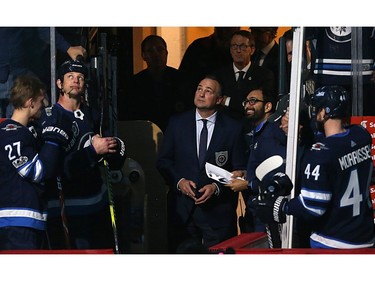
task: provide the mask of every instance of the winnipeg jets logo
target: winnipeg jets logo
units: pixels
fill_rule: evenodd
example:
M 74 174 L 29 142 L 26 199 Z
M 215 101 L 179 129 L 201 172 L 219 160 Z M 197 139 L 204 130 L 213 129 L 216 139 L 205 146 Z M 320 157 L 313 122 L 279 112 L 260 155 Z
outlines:
M 325 145 L 325 144 L 318 142 L 314 144 L 313 143 L 311 150 L 318 150 L 316 151 L 324 150 L 328 150 L 328 149 Z
M 215 161 L 218 166 L 221 167 L 225 165 L 228 159 L 228 151 L 223 151 L 219 152 L 215 152 Z
M 22 127 L 21 126 L 14 124 L 9 124 L 7 125 L 3 128 L 2 129 L 6 131 L 13 131 L 18 129 Z
M 349 42 L 351 39 L 351 27 L 330 27 L 325 29 L 326 33 L 327 36 L 333 41 L 338 43 L 342 43 Z

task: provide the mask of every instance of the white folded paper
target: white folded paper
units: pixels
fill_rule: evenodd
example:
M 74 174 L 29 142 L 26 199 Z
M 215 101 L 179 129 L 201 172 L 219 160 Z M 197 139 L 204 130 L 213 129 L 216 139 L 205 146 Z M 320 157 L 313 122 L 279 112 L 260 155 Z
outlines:
M 208 177 L 223 184 L 226 184 L 231 182 L 233 174 L 224 169 L 209 163 L 206 163 L 205 165 L 206 173 Z

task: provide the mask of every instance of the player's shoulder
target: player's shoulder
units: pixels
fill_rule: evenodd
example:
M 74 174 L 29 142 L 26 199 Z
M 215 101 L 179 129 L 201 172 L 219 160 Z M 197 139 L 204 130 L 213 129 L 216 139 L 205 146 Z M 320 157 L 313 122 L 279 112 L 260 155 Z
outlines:
M 42 110 L 42 115 L 39 123 L 43 124 L 47 119 L 50 120 L 56 120 L 54 121 L 61 120 L 68 120 L 73 119 L 73 114 L 72 112 L 65 109 L 61 106 L 58 104 L 56 104 L 49 107 L 44 108 L 43 112 Z
M 0 123 L 0 132 L 5 133 L 18 132 L 22 131 L 26 129 L 26 127 L 16 121 L 15 121 L 11 119 L 7 119 Z
M 371 135 L 367 129 L 368 128 L 363 127 L 362 125 L 354 124 L 355 125 L 351 125 L 347 127 L 346 128 L 351 131 L 350 132 L 351 135 L 360 137 L 367 138 L 371 139 Z
M 340 149 L 340 145 L 335 146 L 334 142 L 333 144 L 329 138 L 322 138 L 311 145 L 311 146 L 308 150 L 304 155 L 305 159 L 310 159 L 307 161 L 313 162 L 317 162 L 321 163 L 330 162 L 331 160 L 336 158 L 335 156 Z
M 330 144 L 323 140 L 321 141 L 316 142 L 311 145 L 310 151 L 315 152 L 328 152 L 326 151 L 330 150 Z
M 31 136 L 31 131 L 26 127 L 15 121 L 11 119 L 6 119 L 6 120 L 0 123 L 0 136 L 2 143 L 11 142 L 13 142 L 19 140 L 23 140 Z

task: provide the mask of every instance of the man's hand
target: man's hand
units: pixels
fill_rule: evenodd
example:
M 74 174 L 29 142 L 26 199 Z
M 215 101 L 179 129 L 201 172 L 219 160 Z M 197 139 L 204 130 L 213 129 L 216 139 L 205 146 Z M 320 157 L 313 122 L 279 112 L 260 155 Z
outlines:
M 120 170 L 123 166 L 125 162 L 126 158 L 126 155 L 125 144 L 120 138 L 116 137 L 114 137 L 114 138 L 116 142 L 116 146 L 115 148 L 116 152 L 114 153 L 110 153 L 106 154 L 104 158 L 108 161 L 110 170 Z
M 288 129 L 289 115 L 289 108 L 288 106 L 286 113 L 282 116 L 281 121 L 280 129 L 281 128 L 287 136 L 288 133 Z
M 198 190 L 199 194 L 196 194 L 195 197 L 196 198 L 195 203 L 197 205 L 205 203 L 208 200 L 214 195 L 217 188 L 218 187 L 214 184 L 207 184 L 209 185 L 205 185 L 205 186 Z
M 224 186 L 229 187 L 232 191 L 237 192 L 248 189 L 248 182 L 247 180 L 234 178 L 234 180 L 233 178 L 229 184 L 225 184 Z
M 191 198 L 195 199 L 196 187 L 196 186 L 195 182 L 186 179 L 182 179 L 178 184 L 178 188 L 182 194 Z
M 72 60 L 76 60 L 78 56 L 83 56 L 83 58 L 85 58 L 87 57 L 87 53 L 86 49 L 81 46 L 71 46 L 67 51 L 67 53 L 70 57 Z
M 102 155 L 104 155 L 110 153 L 116 153 L 116 149 L 117 143 L 116 139 L 113 137 L 101 137 L 101 136 L 97 134 L 98 135 L 93 136 L 91 141 L 94 148 L 97 154 Z

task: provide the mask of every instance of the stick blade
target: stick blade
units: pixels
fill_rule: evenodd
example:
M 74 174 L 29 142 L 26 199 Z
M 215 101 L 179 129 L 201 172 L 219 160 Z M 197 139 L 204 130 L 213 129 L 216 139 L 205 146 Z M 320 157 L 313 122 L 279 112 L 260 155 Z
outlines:
M 262 181 L 263 177 L 270 172 L 275 169 L 279 168 L 283 163 L 283 158 L 279 155 L 275 155 L 273 156 L 272 156 L 263 161 L 256 169 L 255 173 L 257 178 L 261 181 Z

